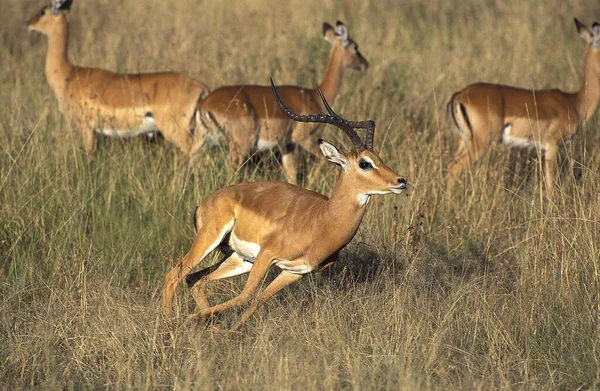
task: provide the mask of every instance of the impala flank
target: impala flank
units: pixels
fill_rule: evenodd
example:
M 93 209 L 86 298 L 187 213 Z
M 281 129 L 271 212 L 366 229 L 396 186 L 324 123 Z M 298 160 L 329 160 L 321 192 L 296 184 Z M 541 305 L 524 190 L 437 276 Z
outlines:
M 206 86 L 181 73 L 173 72 L 138 74 L 121 74 L 102 69 L 78 67 L 71 64 L 68 57 L 69 24 L 67 16 L 73 0 L 52 0 L 52 4 L 43 8 L 40 12 L 29 19 L 27 23 L 28 30 L 41 32 L 48 37 L 48 49 L 46 57 L 45 71 L 46 77 L 57 98 L 61 112 L 67 117 L 75 122 L 81 135 L 89 160 L 94 150 L 94 132 L 121 137 L 129 137 L 139 134 L 160 131 L 165 139 L 173 143 L 188 156 L 192 145 L 192 127 L 195 123 L 194 114 L 198 100 L 209 91 Z
M 501 142 L 512 146 L 537 148 L 544 152 L 545 164 L 545 180 L 548 197 L 552 194 L 556 178 L 556 161 L 560 146 L 567 145 L 580 134 L 581 129 L 597 109 L 600 98 L 600 24 L 594 22 L 591 31 L 575 18 L 576 27 L 579 34 L 587 43 L 583 82 L 581 89 L 574 93 L 566 93 L 557 89 L 547 90 L 529 90 L 493 84 L 477 83 L 469 86 L 453 95 L 448 105 L 448 110 L 455 124 L 460 137 L 459 146 L 454 162 L 448 169 L 448 191 L 452 190 L 460 174 L 483 156 L 494 143 Z
M 352 240 L 362 220 L 371 196 L 379 194 L 399 194 L 408 188 L 407 180 L 386 166 L 373 150 L 372 142 L 375 125 L 373 121 L 351 122 L 340 117 L 331 109 L 322 95 L 323 106 L 330 114 L 300 115 L 291 112 L 283 105 L 271 81 L 276 100 L 284 113 L 292 119 L 304 123 L 329 123 L 343 130 L 354 144 L 355 152 L 344 153 L 322 139 L 318 146 L 327 159 L 340 167 L 341 171 L 330 198 L 285 182 L 266 182 L 244 183 L 226 187 L 206 197 L 196 210 L 194 220 L 196 235 L 191 248 L 180 263 L 167 274 L 163 292 L 163 311 L 165 320 L 169 326 L 172 301 L 176 287 L 211 251 L 219 247 L 228 255 L 218 264 L 195 273 L 187 279 L 188 285 L 193 285 L 191 291 L 199 310 L 191 317 L 202 319 L 250 301 L 271 266 L 276 264 L 281 270 L 280 274 L 258 295 L 233 328 L 237 329 L 257 308 L 278 291 L 300 279 L 309 272 L 330 266 L 336 261 L 338 252 Z M 249 273 L 247 281 L 240 295 L 219 305 L 210 306 L 205 294 L 205 286 L 210 281 L 239 275 Z M 367 129 L 367 137 L 364 143 L 356 133 L 357 128 Z
M 197 135 L 195 139 L 192 153 L 196 158 L 204 154 L 208 144 L 219 142 L 219 138 L 225 138 L 229 148 L 229 159 L 232 166 L 237 169 L 252 152 L 271 149 L 279 146 L 283 152 L 282 163 L 287 180 L 291 183 L 296 183 L 297 172 L 294 154 L 297 143 L 313 155 L 320 153 L 311 136 L 319 124 L 294 123 L 280 111 L 268 86 L 245 85 L 223 86 L 213 91 L 198 104 L 197 121 Z M 334 29 L 329 23 L 323 23 L 323 36 L 332 45 L 325 77 L 319 85 L 328 101 L 333 102 L 338 93 L 344 69 L 353 68 L 365 71 L 368 67 L 368 62 L 361 54 L 356 43 L 350 39 L 346 26 L 338 21 Z M 280 86 L 278 91 L 293 111 L 303 114 L 310 113 L 323 113 L 324 109 L 316 89 L 307 89 L 296 86 Z M 224 129 L 224 137 L 220 136 Z

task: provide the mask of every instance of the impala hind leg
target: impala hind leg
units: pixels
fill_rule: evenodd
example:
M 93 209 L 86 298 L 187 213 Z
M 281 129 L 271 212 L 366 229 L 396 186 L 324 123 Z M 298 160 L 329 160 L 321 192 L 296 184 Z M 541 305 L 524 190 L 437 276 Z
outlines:
M 478 142 L 476 139 L 471 139 L 462 150 L 462 152 L 458 154 L 453 163 L 449 166 L 447 176 L 447 192 L 452 192 L 459 177 L 463 171 L 467 169 L 473 164 L 486 154 L 490 144 Z
M 192 146 L 192 136 L 188 125 L 183 121 L 173 118 L 169 113 L 154 112 L 153 115 L 157 126 L 165 139 L 176 146 L 184 155 L 188 156 Z M 190 121 L 189 117 L 186 121 Z
M 192 269 L 214 249 L 220 244 L 223 239 L 233 228 L 234 224 L 234 220 L 232 216 L 223 216 L 208 218 L 208 213 L 203 213 L 204 210 L 197 210 L 201 219 L 199 228 L 191 248 L 181 261 L 166 275 L 162 298 L 162 308 L 164 317 L 167 325 L 170 325 L 170 316 L 173 297 L 176 288 L 180 283 Z
M 211 267 L 203 270 L 197 273 L 203 273 L 208 270 L 208 273 L 199 279 L 192 287 L 190 292 L 196 303 L 199 311 L 209 308 L 210 306 L 206 297 L 206 286 L 208 282 L 231 277 L 247 273 L 252 269 L 252 263 L 246 261 L 235 252 L 219 264 L 217 268 Z

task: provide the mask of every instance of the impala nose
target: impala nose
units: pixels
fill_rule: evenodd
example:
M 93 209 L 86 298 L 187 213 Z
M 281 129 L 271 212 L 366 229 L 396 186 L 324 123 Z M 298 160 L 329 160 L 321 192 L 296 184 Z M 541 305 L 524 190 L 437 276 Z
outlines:
M 408 182 L 406 178 L 398 178 L 398 182 L 399 186 L 398 187 L 402 189 L 406 189 L 408 186 Z
M 361 63 L 360 71 L 362 72 L 366 72 L 367 68 L 368 70 L 369 65 L 368 61 L 365 61 L 362 65 Z

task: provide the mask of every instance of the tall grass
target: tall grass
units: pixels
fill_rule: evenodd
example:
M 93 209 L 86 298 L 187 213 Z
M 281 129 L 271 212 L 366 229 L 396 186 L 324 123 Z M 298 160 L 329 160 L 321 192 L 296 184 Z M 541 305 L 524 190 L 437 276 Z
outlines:
M 89 167 L 80 141 L 60 112 L 43 74 L 46 39 L 24 31 L 23 22 L 43 5 L 33 1 L 4 3 L 0 36 L 0 261 L 0 389 L 111 388 L 132 389 L 597 389 L 600 385 L 600 201 L 598 121 L 595 116 L 587 127 L 584 179 L 576 182 L 565 167 L 553 202 L 543 197 L 541 159 L 534 153 L 518 153 L 499 147 L 465 176 L 455 195 L 445 194 L 443 175 L 455 143 L 444 108 L 452 91 L 479 80 L 536 88 L 578 89 L 582 78 L 584 44 L 576 34 L 573 16 L 589 24 L 600 17 L 600 4 L 593 1 L 364 1 L 274 1 L 126 1 L 75 2 L 71 15 L 71 58 L 74 63 L 129 72 L 181 69 L 212 87 L 236 83 L 294 83 L 311 86 L 324 75 L 329 45 L 320 36 L 322 21 L 343 20 L 372 66 L 365 74 L 347 70 L 334 109 L 352 119 L 372 118 L 377 122 L 376 143 L 386 163 L 408 177 L 413 187 L 408 196 L 375 198 L 358 233 L 331 271 L 310 276 L 281 292 L 249 320 L 241 333 L 225 336 L 214 326 L 231 324 L 240 313 L 232 311 L 207 324 L 188 324 L 183 320 L 194 307 L 185 287 L 178 290 L 175 303 L 176 328 L 171 346 L 164 346 L 159 302 L 164 275 L 188 249 L 193 235 L 191 212 L 204 196 L 223 186 L 245 180 L 284 179 L 276 160 L 269 157 L 236 173 L 226 163 L 226 150 L 211 151 L 212 164 L 194 169 L 169 143 L 102 139 L 94 163 Z M 313 189 L 328 194 L 335 183 L 336 167 L 327 166 L 314 173 L 312 162 L 304 165 Z M 244 277 L 213 284 L 210 298 L 214 303 L 239 293 Z M 318 135 L 341 145 L 350 145 L 335 129 L 323 128 Z

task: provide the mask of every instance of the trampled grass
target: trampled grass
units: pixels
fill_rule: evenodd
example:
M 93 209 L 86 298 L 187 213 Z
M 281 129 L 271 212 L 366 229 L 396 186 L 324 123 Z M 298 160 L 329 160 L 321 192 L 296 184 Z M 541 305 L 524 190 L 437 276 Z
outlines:
M 233 310 L 206 324 L 195 325 L 184 322 L 194 305 L 183 285 L 177 292 L 174 309 L 175 333 L 171 346 L 165 346 L 159 303 L 165 273 L 188 250 L 193 236 L 191 213 L 204 196 L 221 187 L 244 180 L 284 179 L 276 160 L 269 157 L 236 173 L 227 165 L 226 150 L 213 150 L 207 167 L 190 167 L 172 145 L 160 141 L 100 139 L 94 163 L 88 167 L 81 142 L 61 113 L 43 74 L 46 38 L 26 32 L 22 24 L 44 4 L 29 0 L 4 5 L 0 35 L 0 292 L 0 388 L 7 389 L 417 389 L 597 389 L 600 385 L 600 151 L 597 115 L 586 126 L 584 172 L 581 182 L 572 178 L 566 166 L 572 151 L 566 151 L 560 185 L 552 202 L 543 197 L 540 159 L 536 154 L 497 148 L 462 180 L 455 195 L 445 194 L 444 172 L 456 144 L 444 107 L 453 91 L 479 80 L 536 88 L 579 89 L 582 77 L 584 44 L 575 31 L 573 16 L 588 24 L 600 18 L 600 4 L 593 1 L 345 1 L 172 1 L 75 2 L 71 14 L 71 59 L 74 63 L 127 72 L 182 70 L 213 88 L 234 83 L 267 84 L 270 75 L 278 82 L 311 86 L 324 75 L 329 45 L 321 38 L 321 23 L 343 20 L 371 66 L 365 74 L 347 70 L 334 108 L 348 118 L 373 118 L 377 124 L 375 143 L 387 164 L 411 180 L 410 195 L 374 198 L 358 233 L 331 271 L 309 276 L 278 294 L 251 318 L 240 333 L 224 336 L 215 325 L 230 326 L 240 313 Z M 311 188 L 329 195 L 335 181 L 337 168 L 326 165 L 315 174 L 310 161 L 303 168 L 312 177 Z M 211 285 L 211 300 L 217 302 L 240 292 L 244 277 Z M 346 147 L 350 144 L 333 128 L 321 128 L 317 135 Z

